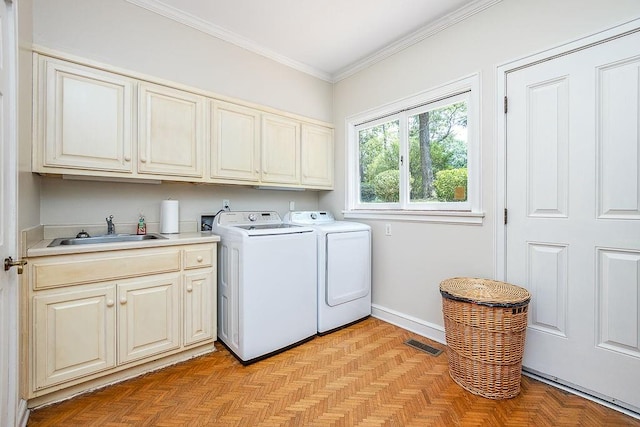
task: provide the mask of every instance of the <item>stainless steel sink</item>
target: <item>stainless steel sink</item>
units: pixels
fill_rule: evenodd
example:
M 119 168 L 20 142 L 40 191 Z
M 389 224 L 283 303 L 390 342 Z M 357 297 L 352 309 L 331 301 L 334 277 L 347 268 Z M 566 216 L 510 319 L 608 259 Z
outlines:
M 166 239 L 166 237 L 158 234 L 147 234 L 143 235 L 127 234 L 116 234 L 112 235 L 105 235 L 93 237 L 67 238 L 58 238 L 53 240 L 47 247 L 52 247 L 68 245 L 102 244 L 107 243 L 129 242 L 162 239 Z

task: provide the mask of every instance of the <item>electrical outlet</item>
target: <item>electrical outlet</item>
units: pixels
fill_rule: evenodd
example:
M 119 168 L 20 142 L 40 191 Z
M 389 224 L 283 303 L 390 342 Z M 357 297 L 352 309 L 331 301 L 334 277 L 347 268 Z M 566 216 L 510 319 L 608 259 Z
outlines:
M 289 209 L 290 211 L 294 211 L 295 209 L 295 203 L 294 201 L 290 201 L 289 204 Z
M 228 199 L 224 199 L 223 202 L 223 209 L 227 211 L 231 210 L 230 209 L 230 201 Z
M 391 224 L 387 223 L 386 225 L 385 223 L 385 235 L 387 236 L 391 236 L 392 234 L 391 228 Z

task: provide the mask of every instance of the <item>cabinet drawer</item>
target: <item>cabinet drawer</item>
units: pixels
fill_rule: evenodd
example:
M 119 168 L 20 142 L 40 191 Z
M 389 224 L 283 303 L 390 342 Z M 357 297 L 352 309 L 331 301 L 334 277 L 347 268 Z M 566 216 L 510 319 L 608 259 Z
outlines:
M 108 253 L 102 253 L 89 257 L 79 255 L 71 256 L 61 256 L 42 258 L 34 258 L 30 263 L 32 286 L 34 290 L 94 282 L 111 280 L 155 274 L 180 271 L 181 264 L 180 250 L 174 248 L 161 250 L 142 250 L 124 251 L 118 254 Z
M 213 261 L 214 255 L 213 246 L 208 245 L 204 246 L 192 247 L 185 249 L 184 254 L 185 261 L 184 263 L 185 269 L 192 269 L 197 268 L 210 267 L 213 265 Z

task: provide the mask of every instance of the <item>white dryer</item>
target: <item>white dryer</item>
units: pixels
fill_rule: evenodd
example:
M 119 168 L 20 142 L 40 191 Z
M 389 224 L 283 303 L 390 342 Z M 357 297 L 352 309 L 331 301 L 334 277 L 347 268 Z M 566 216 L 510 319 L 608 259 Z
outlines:
M 318 314 L 317 331 L 321 335 L 370 316 L 371 312 L 371 227 L 365 224 L 347 221 L 336 221 L 333 215 L 326 211 L 292 211 L 285 215 L 284 223 L 309 226 L 315 228 L 317 232 L 318 256 Z

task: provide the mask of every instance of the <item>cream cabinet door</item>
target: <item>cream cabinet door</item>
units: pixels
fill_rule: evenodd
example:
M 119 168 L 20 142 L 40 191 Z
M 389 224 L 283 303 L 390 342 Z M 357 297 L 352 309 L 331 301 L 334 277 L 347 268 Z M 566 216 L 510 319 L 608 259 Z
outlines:
M 160 277 L 156 276 L 145 279 L 132 280 L 118 284 L 119 325 L 118 330 L 119 364 L 128 362 L 174 349 L 180 348 L 180 296 L 179 292 L 180 280 L 180 274 L 167 274 Z
M 32 328 L 35 389 L 39 389 L 88 375 L 114 367 L 116 363 L 116 340 L 115 336 L 116 324 L 115 285 L 91 288 L 81 287 L 75 290 L 45 292 L 33 297 L 33 319 Z
M 213 269 L 203 269 L 185 275 L 184 298 L 184 345 L 187 346 L 202 341 L 216 337 L 216 317 L 214 309 L 216 302 L 216 288 Z
M 305 186 L 329 188 L 333 187 L 334 144 L 333 139 L 333 129 L 315 125 L 302 123 L 301 151 L 301 166 L 302 184 Z
M 123 76 L 55 59 L 36 56 L 39 69 L 38 85 L 33 89 L 36 99 L 34 111 L 35 117 L 34 170 L 44 172 L 49 168 L 66 168 L 131 173 L 133 169 L 132 164 L 132 125 L 133 81 Z
M 258 182 L 260 175 L 260 112 L 253 109 L 229 103 L 214 100 L 212 112 L 212 121 L 211 179 L 219 178 Z
M 168 87 L 146 83 L 140 83 L 139 90 L 138 123 L 138 141 L 139 147 L 138 172 L 142 174 L 164 175 L 182 177 L 203 178 L 204 140 L 206 131 L 205 98 L 192 93 Z
M 300 122 L 285 117 L 268 114 L 264 114 L 262 120 L 262 170 L 261 181 L 265 183 L 282 184 L 300 184 Z

